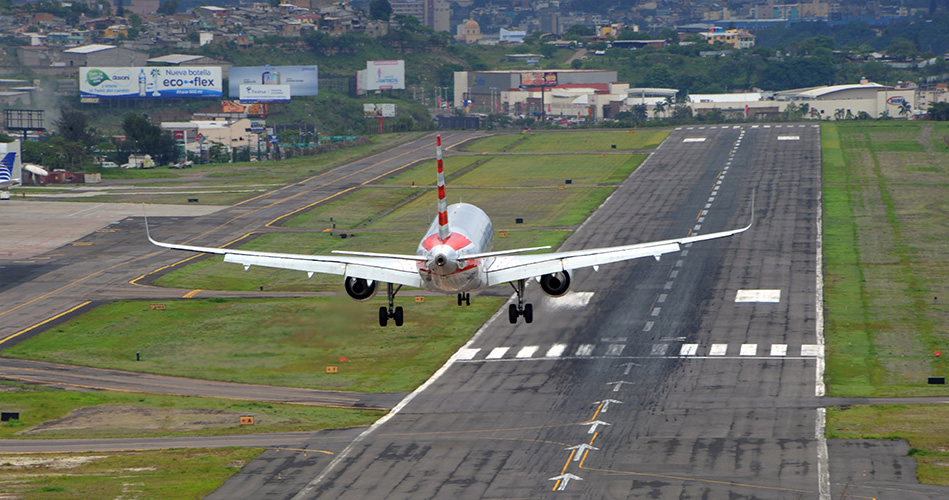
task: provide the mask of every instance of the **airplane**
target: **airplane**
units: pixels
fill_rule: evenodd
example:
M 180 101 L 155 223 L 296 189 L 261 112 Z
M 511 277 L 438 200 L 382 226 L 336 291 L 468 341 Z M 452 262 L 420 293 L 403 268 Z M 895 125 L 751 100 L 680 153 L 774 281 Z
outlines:
M 754 202 L 752 198 L 752 220 L 747 226 L 731 230 L 666 240 L 619 246 L 525 255 L 525 253 L 551 248 L 546 246 L 499 251 L 492 251 L 493 226 L 489 217 L 478 207 L 465 203 L 447 204 L 441 138 L 436 136 L 437 187 L 437 214 L 418 246 L 415 255 L 334 250 L 332 256 L 277 253 L 197 246 L 160 242 L 153 239 L 148 231 L 147 214 L 145 221 L 147 238 L 155 245 L 171 249 L 224 255 L 224 262 L 242 264 L 246 270 L 253 266 L 304 271 L 310 278 L 315 273 L 342 275 L 346 294 L 358 301 L 367 301 L 375 296 L 381 282 L 387 285 L 388 306 L 379 307 L 379 325 L 385 327 L 391 318 L 397 326 L 402 326 L 404 319 L 403 308 L 394 306 L 394 298 L 404 285 L 457 296 L 458 305 L 470 305 L 470 293 L 489 286 L 510 283 L 517 296 L 517 302 L 509 305 L 508 316 L 511 324 L 516 324 L 520 316 L 529 324 L 533 319 L 533 305 L 523 302 L 527 279 L 536 278 L 545 294 L 556 297 L 566 295 L 570 285 L 570 274 L 577 269 L 591 267 L 598 271 L 600 265 L 651 256 L 658 260 L 662 254 L 680 251 L 682 245 L 731 236 L 748 230 L 753 223 Z
M 7 152 L 0 161 L 0 190 L 19 185 L 21 180 L 20 178 L 12 178 L 14 163 L 16 156 L 16 152 Z

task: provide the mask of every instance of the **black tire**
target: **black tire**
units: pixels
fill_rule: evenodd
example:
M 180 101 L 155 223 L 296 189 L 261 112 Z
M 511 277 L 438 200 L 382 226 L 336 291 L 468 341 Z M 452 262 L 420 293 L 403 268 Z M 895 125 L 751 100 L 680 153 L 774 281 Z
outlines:
M 529 304 L 525 304 L 523 313 L 524 319 L 525 317 L 525 322 L 529 324 L 532 323 L 533 317 L 532 308 L 532 304 L 527 303 Z
M 515 324 L 517 323 L 517 319 L 519 315 L 517 308 L 517 306 L 513 304 L 510 304 L 509 309 L 509 319 L 511 324 Z
M 394 319 L 396 327 L 401 327 L 403 324 L 403 309 L 401 306 L 397 306 L 394 311 Z
M 463 298 L 462 300 L 462 295 L 463 294 L 459 293 L 457 295 L 457 302 L 458 306 L 461 306 L 462 304 Z
M 387 308 L 383 306 L 379 308 L 379 324 L 383 327 L 387 326 L 389 316 Z
M 464 294 L 465 298 L 465 302 L 466 306 L 470 306 L 471 301 L 470 298 L 470 293 L 466 293 Z

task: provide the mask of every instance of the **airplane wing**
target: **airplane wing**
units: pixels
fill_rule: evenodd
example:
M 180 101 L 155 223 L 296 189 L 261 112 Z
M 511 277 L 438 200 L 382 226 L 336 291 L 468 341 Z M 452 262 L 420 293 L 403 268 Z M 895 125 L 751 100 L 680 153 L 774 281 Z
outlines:
M 515 255 L 498 257 L 487 271 L 488 285 L 495 285 L 560 272 L 651 256 L 658 260 L 662 254 L 679 251 L 682 245 L 695 242 L 727 237 L 746 231 L 752 226 L 750 224 L 742 228 L 720 232 L 659 241 L 620 246 L 533 255 Z
M 224 255 L 224 262 L 242 264 L 246 270 L 253 266 L 258 266 L 307 272 L 309 277 L 314 273 L 333 274 L 421 288 L 422 282 L 418 270 L 417 262 L 420 258 L 416 256 L 388 254 L 384 257 L 367 257 L 327 256 L 249 251 L 224 248 L 194 246 L 155 241 L 150 235 L 146 218 L 146 231 L 149 241 L 158 246 L 171 249 Z

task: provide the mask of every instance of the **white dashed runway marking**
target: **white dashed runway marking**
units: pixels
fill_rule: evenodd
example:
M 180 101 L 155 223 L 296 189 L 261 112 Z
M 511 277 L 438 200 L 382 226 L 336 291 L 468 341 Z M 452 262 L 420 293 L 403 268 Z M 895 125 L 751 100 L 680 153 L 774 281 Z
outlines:
M 655 343 L 647 346 L 618 343 L 580 344 L 572 346 L 568 344 L 538 345 L 530 345 L 517 347 L 471 348 L 460 350 L 456 356 L 456 360 L 463 362 L 600 358 L 644 358 L 735 359 L 772 359 L 776 358 L 795 359 L 817 358 L 823 355 L 823 346 L 816 344 L 789 345 L 784 344 L 732 343 L 713 343 L 709 344 L 691 343 L 676 344 L 683 341 L 671 339 L 667 342 Z

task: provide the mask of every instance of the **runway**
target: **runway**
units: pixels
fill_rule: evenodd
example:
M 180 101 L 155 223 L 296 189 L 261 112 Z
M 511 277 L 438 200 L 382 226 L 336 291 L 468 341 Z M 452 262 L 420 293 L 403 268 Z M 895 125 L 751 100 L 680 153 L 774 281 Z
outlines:
M 866 498 L 944 498 L 947 489 L 916 484 L 914 462 L 897 443 L 825 441 L 822 366 L 824 354 L 819 305 L 820 164 L 819 127 L 798 124 L 679 128 L 565 244 L 564 249 L 632 243 L 740 227 L 750 219 L 752 192 L 756 192 L 753 229 L 730 239 L 695 244 L 658 262 L 647 259 L 575 273 L 571 296 L 550 300 L 532 286 L 527 299 L 535 305 L 535 323 L 512 325 L 499 313 L 425 385 L 396 407 L 396 412 L 361 435 L 340 453 L 282 469 L 261 467 L 236 476 L 208 498 L 458 498 L 837 498 L 843 493 Z M 288 488 L 268 480 L 278 473 L 304 488 Z
M 753 229 L 725 240 L 698 243 L 658 261 L 644 259 L 574 273 L 570 295 L 550 300 L 532 285 L 526 297 L 535 306 L 534 324 L 509 325 L 504 307 L 422 387 L 401 401 L 391 414 L 377 424 L 328 441 L 325 433 L 279 437 L 301 439 L 294 451 L 269 449 L 207 498 L 390 498 L 819 498 L 947 498 L 949 490 L 916 483 L 915 462 L 902 442 L 824 440 L 824 407 L 840 403 L 823 397 L 820 280 L 820 145 L 817 125 L 761 125 L 681 127 L 566 241 L 563 250 L 634 243 L 742 227 L 754 215 Z M 8 338 L 49 317 L 37 314 L 8 328 L 7 321 L 34 309 L 15 304 L 42 303 L 47 311 L 64 311 L 89 299 L 142 294 L 126 282 L 140 272 L 137 255 L 149 256 L 148 269 L 174 262 L 175 254 L 156 252 L 140 241 L 141 221 L 128 219 L 113 233 L 97 233 L 97 250 L 130 245 L 99 261 L 83 246 L 66 249 L 77 253 L 52 258 L 14 287 L 0 289 L 0 297 L 18 299 L 0 311 L 0 338 Z M 184 230 L 192 244 L 220 245 L 288 212 L 288 206 L 331 196 L 394 168 L 394 163 L 365 169 L 365 164 L 340 169 L 318 189 L 301 184 L 191 222 L 164 220 L 152 234 Z M 68 271 L 72 285 L 54 289 L 54 274 Z

